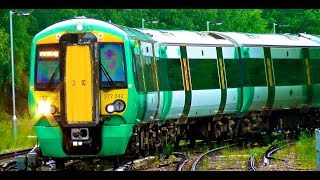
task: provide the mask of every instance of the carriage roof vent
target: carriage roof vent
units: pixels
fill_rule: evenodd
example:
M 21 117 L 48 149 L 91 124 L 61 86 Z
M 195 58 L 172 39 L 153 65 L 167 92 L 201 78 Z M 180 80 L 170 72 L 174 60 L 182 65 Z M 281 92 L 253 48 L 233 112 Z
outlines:
M 223 37 L 223 36 L 213 33 L 209 32 L 208 34 L 214 38 L 217 39 L 227 39 Z
M 86 18 L 88 17 L 81 15 L 83 16 L 75 16 L 76 19 L 81 19 Z
M 299 36 L 296 36 L 289 33 L 287 33 L 283 34 L 283 35 L 290 40 L 299 40 L 299 37 L 298 39 Z
M 174 34 L 170 32 L 162 31 L 160 30 L 159 32 L 164 35 L 167 36 L 171 37 L 176 36 Z
M 196 34 L 202 37 L 206 37 L 207 35 L 201 32 L 196 32 Z
M 260 38 L 258 35 L 246 33 L 245 35 L 251 39 L 256 39 Z

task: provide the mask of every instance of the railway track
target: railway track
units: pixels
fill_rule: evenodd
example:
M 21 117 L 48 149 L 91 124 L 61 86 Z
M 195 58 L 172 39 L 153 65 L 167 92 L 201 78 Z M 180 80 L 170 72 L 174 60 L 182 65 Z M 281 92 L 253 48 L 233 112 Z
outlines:
M 287 147 L 294 145 L 297 141 L 290 142 L 288 141 L 283 144 L 278 143 L 280 144 L 273 145 L 268 148 L 264 154 L 263 159 L 263 163 L 261 167 L 258 169 L 261 169 L 265 171 L 276 169 L 279 171 L 280 170 L 290 171 L 291 170 L 298 171 L 304 170 L 306 169 L 301 169 L 294 167 L 296 166 L 295 161 L 299 161 L 299 159 L 294 159 L 295 155 L 288 156 L 287 158 L 277 158 L 273 156 L 278 152 L 278 151 L 283 150 Z
M 243 157 L 247 158 L 246 169 L 252 171 L 260 170 L 261 166 L 256 167 L 256 159 L 254 155 L 220 155 L 219 153 L 225 149 L 231 147 L 238 145 L 238 143 L 227 145 L 221 147 L 215 148 L 209 151 L 196 149 L 188 149 L 178 152 L 173 152 L 165 155 L 157 156 L 150 156 L 129 161 L 118 168 L 109 168 L 113 165 L 103 166 L 103 160 L 94 160 L 88 161 L 87 165 L 83 165 L 82 162 L 87 162 L 84 160 L 72 160 L 65 163 L 66 170 L 88 170 L 86 169 L 97 171 L 164 171 L 196 171 L 203 170 L 205 163 L 210 163 L 209 171 L 221 170 L 226 171 L 224 170 L 230 171 L 237 170 L 236 164 L 241 164 L 237 162 L 244 161 Z M 36 147 L 32 148 L 28 148 L 0 154 L 0 171 L 18 170 L 16 156 L 23 156 L 34 150 Z M 276 158 L 272 156 L 275 152 L 279 150 L 295 143 L 296 142 L 285 142 L 287 143 L 280 142 L 279 144 L 273 145 L 264 153 L 263 160 L 264 166 L 269 166 L 271 160 L 276 161 L 288 162 L 287 159 Z M 54 160 L 49 160 L 41 162 L 46 171 L 52 171 L 56 170 Z M 224 168 L 212 168 L 212 165 L 216 165 L 213 161 L 219 161 L 220 165 L 229 161 L 229 166 L 232 161 L 236 162 L 233 165 L 228 167 L 227 164 Z M 189 156 L 190 152 L 193 152 L 193 156 Z M 101 164 L 93 168 L 94 164 L 100 164 Z M 198 169 L 199 164 L 201 164 L 200 168 Z M 230 157 L 234 157 L 233 161 Z M 205 162 L 201 163 L 203 159 Z M 208 155 L 214 155 L 211 157 Z
M 206 156 L 210 154 L 217 154 L 221 151 L 230 147 L 232 147 L 238 145 L 238 143 L 227 145 L 220 147 L 216 148 L 209 151 L 203 152 L 203 150 L 199 151 L 199 149 L 187 149 L 186 152 L 174 152 L 170 154 L 164 155 L 168 157 L 160 159 L 161 162 L 166 161 L 163 159 L 168 159 L 169 156 L 172 155 L 176 157 L 176 158 L 173 162 L 165 163 L 159 163 L 161 164 L 155 167 L 147 167 L 149 165 L 145 165 L 149 160 L 151 164 L 152 165 L 157 163 L 153 160 L 157 159 L 153 156 L 142 158 L 128 162 L 118 168 L 114 169 L 116 171 L 196 171 L 197 169 L 198 164 L 200 164 L 202 159 Z M 252 171 L 256 171 L 255 163 L 255 159 L 254 155 L 247 155 L 248 159 L 244 160 L 246 162 L 241 164 L 246 164 L 247 169 Z M 173 170 L 172 165 L 172 164 L 176 164 L 175 168 Z M 188 154 L 193 151 L 193 155 L 188 155 Z M 244 161 L 242 160 L 244 159 L 240 160 L 240 157 L 238 161 Z M 113 169 L 109 169 L 110 172 Z M 139 164 L 141 164 L 140 166 L 139 168 Z M 165 167 L 169 167 L 167 168 L 163 168 Z
M 249 170 L 254 171 L 258 170 L 257 169 L 255 163 L 256 160 L 254 155 L 251 155 L 249 159 L 248 164 Z
M 229 147 L 235 146 L 238 144 L 233 144 L 225 146 L 216 148 L 209 151 L 205 152 L 193 149 L 193 150 L 188 149 L 184 151 L 178 152 L 174 152 L 170 154 L 162 155 L 160 157 L 156 156 L 150 156 L 129 161 L 121 166 L 117 168 L 112 168 L 102 171 L 204 171 L 257 171 L 261 171 L 260 161 L 257 161 L 255 154 L 233 154 L 235 153 L 224 155 L 220 154 L 220 152 Z M 272 145 L 265 153 L 264 158 L 271 160 L 280 160 L 284 162 L 288 160 L 272 157 L 272 156 L 276 151 L 289 145 L 294 144 L 289 142 L 283 145 L 283 142 L 281 142 L 277 145 Z M 192 155 L 189 154 L 193 151 Z M 176 158 L 173 160 L 173 156 Z M 205 169 L 207 165 L 208 169 Z
M 263 160 L 265 166 L 269 165 L 270 161 L 270 160 L 274 159 L 272 160 L 278 160 L 286 162 L 289 160 L 277 158 L 272 157 L 272 153 L 273 154 L 277 151 L 286 147 L 290 145 L 292 145 L 296 143 L 296 141 L 292 142 L 286 141 L 283 145 L 279 145 L 283 143 L 279 143 L 275 145 L 270 146 L 266 151 L 264 155 Z
M 196 168 L 199 163 L 201 160 L 205 155 L 218 152 L 224 149 L 238 145 L 237 143 L 235 144 L 233 144 L 221 147 L 214 149 L 211 150 L 202 154 L 196 158 L 194 162 L 193 162 L 191 167 L 190 170 L 191 171 L 196 171 Z
M 228 145 L 213 149 L 204 153 L 201 153 L 197 155 L 194 157 L 184 157 L 178 165 L 176 169 L 176 171 L 183 171 L 183 169 L 187 170 L 188 171 L 196 171 L 197 169 L 198 164 L 200 164 L 203 158 L 208 155 L 211 154 L 217 154 L 223 150 L 228 148 L 231 147 L 238 145 L 237 142 L 236 144 L 232 144 Z M 252 154 L 248 160 L 248 169 L 254 171 L 256 170 L 255 163 L 255 159 L 253 155 Z
M 173 164 L 178 164 L 182 161 L 180 160 L 186 157 L 186 156 L 184 153 L 180 152 L 173 152 L 173 153 L 160 156 L 159 161 L 161 162 L 155 163 L 155 162 L 157 158 L 154 156 L 150 156 L 130 161 L 119 167 L 112 170 L 115 171 L 161 171 L 161 169 L 171 166 L 175 165 Z M 148 165 L 147 163 L 148 161 L 154 164 L 159 164 L 154 167 L 147 167 L 151 165 L 150 164 Z M 174 156 L 175 158 L 174 160 L 170 160 L 170 156 Z M 110 168 L 108 171 L 112 171 Z
M 8 171 L 14 169 L 16 169 L 17 164 L 16 161 L 15 157 L 16 157 L 20 155 L 25 155 L 27 154 L 35 148 L 26 148 L 24 149 L 16 150 L 0 154 L 0 171 Z
M 213 162 L 221 160 L 222 157 L 222 161 L 226 161 L 224 162 L 231 161 L 229 157 L 236 157 L 236 160 L 232 160 L 232 161 L 236 161 L 239 163 L 232 163 L 234 164 L 246 164 L 247 169 L 252 171 L 256 171 L 256 162 L 255 164 L 256 159 L 255 159 L 254 155 L 249 155 L 245 156 L 250 158 L 245 160 L 245 163 L 243 163 L 243 159 L 240 158 L 244 156 L 238 155 L 220 156 L 221 151 L 233 146 L 235 146 L 238 144 L 233 144 L 229 145 L 213 149 L 207 152 L 199 154 L 194 157 L 187 157 L 183 158 L 177 167 L 176 171 L 181 171 L 185 170 L 190 171 L 198 171 L 197 167 L 201 164 L 202 160 L 204 159 L 210 155 L 214 155 L 215 156 L 211 157 L 209 161 Z M 239 170 L 241 171 L 245 169 L 243 168 L 238 168 L 233 170 Z M 204 171 L 212 170 L 212 164 L 211 164 L 209 169 Z M 227 166 L 223 168 L 225 169 L 223 170 L 228 170 Z
M 34 148 L 26 148 L 24 149 L 11 151 L 6 153 L 1 153 L 0 156 L 0 160 L 9 159 L 7 158 L 12 158 L 18 155 L 22 155 L 26 154 L 32 150 Z

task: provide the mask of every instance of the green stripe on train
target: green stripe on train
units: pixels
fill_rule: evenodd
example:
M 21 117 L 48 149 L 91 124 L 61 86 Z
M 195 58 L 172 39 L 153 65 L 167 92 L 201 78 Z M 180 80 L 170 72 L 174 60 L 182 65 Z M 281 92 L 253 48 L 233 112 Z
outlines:
M 188 61 L 187 56 L 186 46 L 181 46 L 180 49 L 182 62 L 182 68 L 184 76 L 186 82 L 185 83 L 185 101 L 183 111 L 181 117 L 184 116 L 188 116 L 188 115 L 190 111 L 191 105 L 191 101 L 192 97 L 190 76 L 189 69 L 189 65 Z M 185 67 L 183 63 L 187 64 L 186 65 Z
M 302 48 L 303 56 L 304 60 L 304 64 L 306 68 L 306 82 L 307 82 L 306 86 L 303 86 L 303 91 L 307 93 L 307 97 L 305 103 L 309 105 L 313 104 L 312 103 L 313 92 L 312 85 L 312 80 L 311 80 L 309 60 L 310 58 L 309 54 L 309 50 L 306 48 Z
M 224 110 L 226 105 L 227 97 L 227 89 L 226 78 L 225 67 L 223 58 L 222 49 L 221 47 L 217 47 L 218 66 L 218 67 L 220 79 L 221 98 L 221 101 L 219 106 L 218 113 L 223 113 Z
M 168 86 L 168 72 L 165 63 L 168 57 L 166 51 L 164 50 L 160 50 L 159 55 L 160 57 L 157 63 L 157 70 L 159 71 L 158 74 L 162 73 L 161 74 L 161 77 L 158 78 L 160 79 L 159 86 L 160 90 L 163 94 L 163 103 L 162 110 L 161 114 L 159 118 L 160 120 L 164 120 L 167 116 L 171 108 L 172 102 L 172 91 L 164 91 L 162 90 L 162 86 Z M 162 49 L 167 49 L 165 48 L 159 48 Z M 163 76 L 166 75 L 165 77 Z
M 241 61 L 241 53 L 239 55 L 239 52 L 241 52 L 241 49 L 240 47 L 234 49 L 234 59 L 239 59 L 239 64 L 240 72 L 242 72 L 241 75 L 240 80 L 242 85 L 243 83 L 244 85 L 244 75 L 242 71 L 240 70 L 243 69 L 244 63 L 243 65 L 243 61 Z M 241 110 L 243 106 L 244 101 L 243 98 L 243 87 L 239 87 L 241 88 L 237 88 L 237 107 L 236 105 L 237 112 L 242 112 Z
M 241 111 L 241 113 L 247 113 L 252 105 L 254 97 L 255 92 L 255 88 L 253 87 L 243 87 L 242 91 L 243 105 Z M 247 70 L 247 66 L 246 68 L 244 61 L 250 61 L 250 53 L 249 48 L 239 48 L 240 52 L 241 50 L 241 55 L 240 60 L 243 65 L 242 67 L 242 71 Z M 245 74 L 244 76 L 241 77 L 245 78 Z M 243 81 L 243 82 L 245 81 L 243 78 Z
M 271 49 L 268 47 L 264 47 L 265 64 L 268 86 L 268 95 L 267 102 L 265 106 L 267 109 L 271 110 L 273 106 L 275 98 L 275 88 L 273 72 L 273 68 L 271 56 Z

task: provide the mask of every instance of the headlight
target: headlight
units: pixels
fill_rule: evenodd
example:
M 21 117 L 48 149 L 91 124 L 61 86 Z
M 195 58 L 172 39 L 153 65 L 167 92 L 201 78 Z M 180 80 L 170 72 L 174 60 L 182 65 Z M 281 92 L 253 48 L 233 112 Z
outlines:
M 120 112 L 124 111 L 124 110 L 126 106 L 125 102 L 122 100 L 118 99 L 116 100 L 111 104 L 106 105 L 105 109 L 107 113 L 112 114 L 110 113 L 116 112 Z
M 110 104 L 105 107 L 107 108 L 105 108 L 108 113 L 113 113 L 115 109 L 113 104 Z
M 88 140 L 89 138 L 89 129 L 87 128 L 71 128 L 71 139 L 74 140 Z
M 50 112 L 50 102 L 41 100 L 41 101 L 38 102 L 38 106 L 37 113 L 40 114 L 49 114 Z
M 38 102 L 37 113 L 38 114 L 53 114 L 57 113 L 58 110 L 56 106 L 54 105 L 50 105 L 52 104 L 48 101 L 41 100 Z
M 83 25 L 79 24 L 76 26 L 77 31 L 78 30 L 79 31 L 83 30 Z
M 116 100 L 114 103 L 115 111 L 118 112 L 122 112 L 125 108 L 125 102 L 121 100 Z
M 55 114 L 57 111 L 57 107 L 55 105 L 51 105 L 50 108 L 50 112 L 51 114 Z

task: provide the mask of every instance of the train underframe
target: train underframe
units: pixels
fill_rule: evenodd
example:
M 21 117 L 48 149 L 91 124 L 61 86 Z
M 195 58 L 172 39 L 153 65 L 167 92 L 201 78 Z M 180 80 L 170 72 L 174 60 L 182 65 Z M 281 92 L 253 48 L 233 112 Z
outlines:
M 288 139 L 298 138 L 301 131 L 309 132 L 311 136 L 314 134 L 314 129 L 319 127 L 320 121 L 320 109 L 296 109 L 273 111 L 251 112 L 244 116 L 225 114 L 213 117 L 193 118 L 184 118 L 177 120 L 167 120 L 161 123 L 155 119 L 150 120 L 149 123 L 141 123 L 133 129 L 133 133 L 124 156 L 129 157 L 136 158 L 140 156 L 154 155 L 158 151 L 160 155 L 166 146 L 172 149 L 181 148 L 180 142 L 183 141 L 187 146 L 191 147 L 195 146 L 196 140 L 201 140 L 210 147 L 215 143 L 218 144 L 225 141 L 238 142 L 243 142 L 239 144 L 250 144 L 267 145 L 275 139 L 281 138 Z M 28 154 L 28 164 L 26 164 L 25 157 L 19 161 L 17 159 L 17 164 L 23 165 L 22 171 L 28 166 L 35 170 L 42 163 L 36 163 L 42 152 L 32 152 Z M 68 160 L 61 158 L 55 159 L 56 169 L 61 170 L 65 169 L 65 162 Z M 118 167 L 122 158 L 119 156 L 109 157 L 114 160 L 114 168 Z M 34 161 L 34 164 L 29 165 Z
M 226 115 L 219 115 L 214 117 L 192 118 L 187 118 L 176 120 L 167 120 L 161 123 L 153 118 L 149 123 L 142 123 L 134 129 L 133 135 L 129 143 L 126 154 L 138 154 L 144 156 L 147 154 L 154 154 L 157 150 L 161 150 L 166 146 L 178 148 L 181 140 L 183 140 L 192 148 L 195 144 L 196 140 L 201 140 L 209 145 L 209 147 L 214 143 L 220 143 L 225 141 L 240 142 L 250 144 L 266 145 L 278 138 L 287 139 L 297 138 L 302 130 L 310 133 L 312 135 L 315 128 L 319 127 L 320 119 L 320 109 L 314 108 L 309 109 L 292 109 L 272 111 L 251 112 L 244 116 L 234 115 L 230 114 Z

